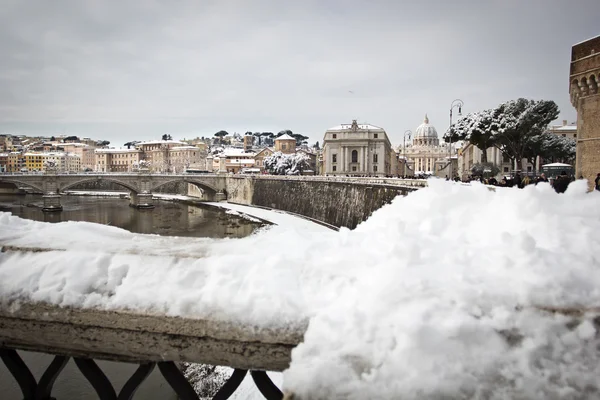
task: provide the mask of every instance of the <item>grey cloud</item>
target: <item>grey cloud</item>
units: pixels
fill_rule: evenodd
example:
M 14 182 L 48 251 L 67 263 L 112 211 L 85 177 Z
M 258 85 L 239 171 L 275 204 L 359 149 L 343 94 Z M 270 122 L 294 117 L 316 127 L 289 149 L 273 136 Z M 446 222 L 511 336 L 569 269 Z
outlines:
M 66 132 L 118 140 L 146 139 L 167 132 L 177 135 L 210 134 L 222 128 L 231 131 L 292 129 L 320 140 L 326 128 L 356 118 L 385 127 L 397 144 L 403 131 L 419 125 L 425 111 L 441 133 L 446 129 L 449 103 L 458 96 L 465 101 L 465 111 L 476 111 L 515 97 L 536 97 L 556 100 L 566 119 L 573 120 L 575 113 L 568 101 L 567 82 L 570 45 L 598 33 L 596 21 L 600 15 L 596 0 L 560 1 L 378 1 L 317 1 L 295 2 L 263 1 L 44 1 L 28 2 L 5 0 L 0 11 L 0 46 L 5 56 L 0 58 L 0 132 Z

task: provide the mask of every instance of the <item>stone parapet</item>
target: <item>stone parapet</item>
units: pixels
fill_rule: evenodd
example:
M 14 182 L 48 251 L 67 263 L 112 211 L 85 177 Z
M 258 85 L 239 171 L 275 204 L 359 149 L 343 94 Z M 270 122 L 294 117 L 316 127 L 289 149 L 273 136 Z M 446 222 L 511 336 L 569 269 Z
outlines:
M 292 348 L 301 341 L 306 326 L 283 328 L 279 330 L 253 326 L 246 326 L 230 322 L 202 320 L 140 313 L 128 311 L 110 311 L 95 309 L 81 309 L 55 306 L 41 303 L 5 303 L 0 306 L 0 347 L 27 350 L 55 354 L 135 363 L 173 361 L 221 365 L 244 369 L 281 371 L 288 367 Z

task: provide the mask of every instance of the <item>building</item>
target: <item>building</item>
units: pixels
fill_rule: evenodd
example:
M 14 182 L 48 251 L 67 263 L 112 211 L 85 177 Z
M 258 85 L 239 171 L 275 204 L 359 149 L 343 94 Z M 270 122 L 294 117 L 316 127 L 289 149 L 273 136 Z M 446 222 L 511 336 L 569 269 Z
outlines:
M 223 153 L 220 156 L 220 163 L 222 163 L 224 158 L 224 167 L 226 172 L 231 173 L 239 173 L 242 169 L 251 168 L 255 168 L 255 153 L 251 152 L 246 152 L 242 149 L 229 147 L 225 149 Z M 219 171 L 223 171 L 223 166 L 219 164 Z
M 568 124 L 567 120 L 563 120 L 561 125 L 553 125 L 549 127 L 548 132 L 564 137 L 570 138 L 576 140 L 577 138 L 577 127 L 576 123 Z
M 95 160 L 94 171 L 99 172 L 133 172 L 137 170 L 139 166 L 139 163 L 142 159 L 142 151 L 135 149 L 97 149 L 94 150 L 95 154 Z
M 255 168 L 259 168 L 261 172 L 264 172 L 264 159 L 269 156 L 273 155 L 274 151 L 276 151 L 272 148 L 266 147 L 256 153 L 255 158 L 254 156 L 255 162 Z
M 7 160 L 7 167 L 6 172 L 21 172 L 25 167 L 25 156 L 20 152 L 9 152 Z
M 466 180 L 472 174 L 471 170 L 473 165 L 483 163 L 483 151 L 476 146 L 468 142 L 465 142 L 458 152 L 458 175 L 462 180 Z M 515 167 L 507 156 L 503 155 L 499 149 L 495 147 L 486 148 L 486 162 L 494 165 L 498 167 L 501 174 L 510 175 L 515 169 Z M 532 172 L 533 166 L 527 163 L 528 172 Z
M 344 124 L 328 129 L 325 133 L 323 143 L 323 175 L 357 175 L 380 176 L 391 175 L 390 155 L 393 151 L 386 132 L 383 128 L 368 124 L 359 124 L 354 119 L 351 124 Z
M 171 167 L 171 172 L 178 173 L 183 173 L 189 168 L 201 170 L 207 170 L 206 154 L 203 154 L 201 148 L 194 146 L 175 146 L 170 148 L 168 154 Z
M 401 157 L 406 160 L 406 165 L 409 172 L 401 175 L 424 175 L 449 176 L 449 160 L 456 157 L 453 150 L 449 155 L 449 146 L 445 143 L 440 143 L 439 137 L 436 128 L 430 123 L 426 114 L 423 123 L 416 128 L 412 143 L 408 144 L 405 149 L 398 148 Z M 453 177 L 457 175 L 456 168 L 454 168 L 452 173 Z
M 25 164 L 24 162 L 24 168 L 28 171 L 42 171 L 44 166 L 44 158 L 42 153 L 34 152 L 28 152 L 24 154 Z
M 302 171 L 303 176 L 304 175 L 316 175 L 318 167 L 317 166 L 317 152 L 311 150 L 307 148 L 302 148 L 297 150 L 297 153 L 301 153 L 305 154 L 308 158 L 309 169 L 307 170 Z
M 275 138 L 274 142 L 275 144 L 275 152 L 281 152 L 285 154 L 292 154 L 296 152 L 296 139 L 287 134 L 282 135 L 282 136 Z
M 587 180 L 592 190 L 596 176 L 600 171 L 600 94 L 598 87 L 600 80 L 600 36 L 593 38 L 577 44 L 572 47 L 569 82 L 569 91 L 572 105 L 577 109 L 577 149 L 575 171 L 577 177 L 581 176 Z
M 55 145 L 57 148 L 62 149 L 67 153 L 71 153 L 77 155 L 80 159 L 80 170 L 93 170 L 95 166 L 96 162 L 95 153 L 95 147 L 89 146 L 88 144 L 80 143 L 64 143 Z

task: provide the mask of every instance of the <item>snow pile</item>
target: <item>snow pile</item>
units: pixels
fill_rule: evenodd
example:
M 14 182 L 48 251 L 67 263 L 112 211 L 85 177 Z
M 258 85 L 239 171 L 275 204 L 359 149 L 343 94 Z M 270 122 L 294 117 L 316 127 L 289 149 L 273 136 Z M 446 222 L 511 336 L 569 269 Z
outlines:
M 226 214 L 233 215 L 238 217 L 243 218 L 252 222 L 256 222 L 258 223 L 262 222 L 262 221 L 258 219 L 241 212 L 231 209 L 227 209 L 229 210 L 225 211 Z
M 585 180 L 574 182 L 565 195 L 556 195 L 548 184 L 529 186 L 523 190 L 503 189 L 493 192 L 478 183 L 472 186 L 450 185 L 433 180 L 427 189 L 420 190 L 381 209 L 354 231 L 341 230 L 339 248 L 333 248 L 320 265 L 352 277 L 341 284 L 329 286 L 336 294 L 335 300 L 323 306 L 311 320 L 303 342 L 294 350 L 291 367 L 284 375 L 285 386 L 301 398 L 326 399 L 415 399 L 478 398 L 482 399 L 599 398 L 600 357 L 597 330 L 600 320 L 593 318 L 600 313 L 600 228 L 600 192 L 588 194 Z M 540 308 L 573 311 L 561 313 L 543 312 Z M 579 318 L 574 318 L 574 310 L 590 310 Z
M 267 328 L 303 329 L 308 321 L 304 342 L 293 351 L 291 367 L 284 373 L 285 388 L 302 398 L 332 399 L 451 398 L 529 399 L 534 398 L 597 398 L 600 367 L 597 332 L 600 301 L 600 192 L 586 193 L 586 181 L 575 181 L 565 194 L 556 194 L 548 184 L 492 191 L 480 184 L 462 185 L 431 179 L 428 187 L 394 200 L 353 231 L 307 233 L 294 227 L 276 226 L 246 238 L 235 240 L 175 238 L 133 234 L 115 228 L 84 223 L 45 224 L 0 214 L 0 244 L 69 250 L 38 253 L 7 252 L 0 254 L 0 297 L 5 300 L 20 298 L 61 304 L 160 311 L 168 314 L 252 323 Z

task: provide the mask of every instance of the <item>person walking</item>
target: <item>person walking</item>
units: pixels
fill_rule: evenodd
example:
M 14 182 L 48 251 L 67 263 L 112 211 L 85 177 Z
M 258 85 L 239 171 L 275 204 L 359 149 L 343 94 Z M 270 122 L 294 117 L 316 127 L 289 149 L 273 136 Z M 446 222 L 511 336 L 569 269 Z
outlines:
M 564 193 L 567 189 L 568 186 L 570 182 L 570 180 L 565 171 L 561 171 L 561 174 L 554 180 L 554 184 L 553 186 L 556 192 L 559 193 Z
M 595 181 L 595 190 L 596 190 L 600 191 L 600 173 L 598 173 L 596 178 Z

